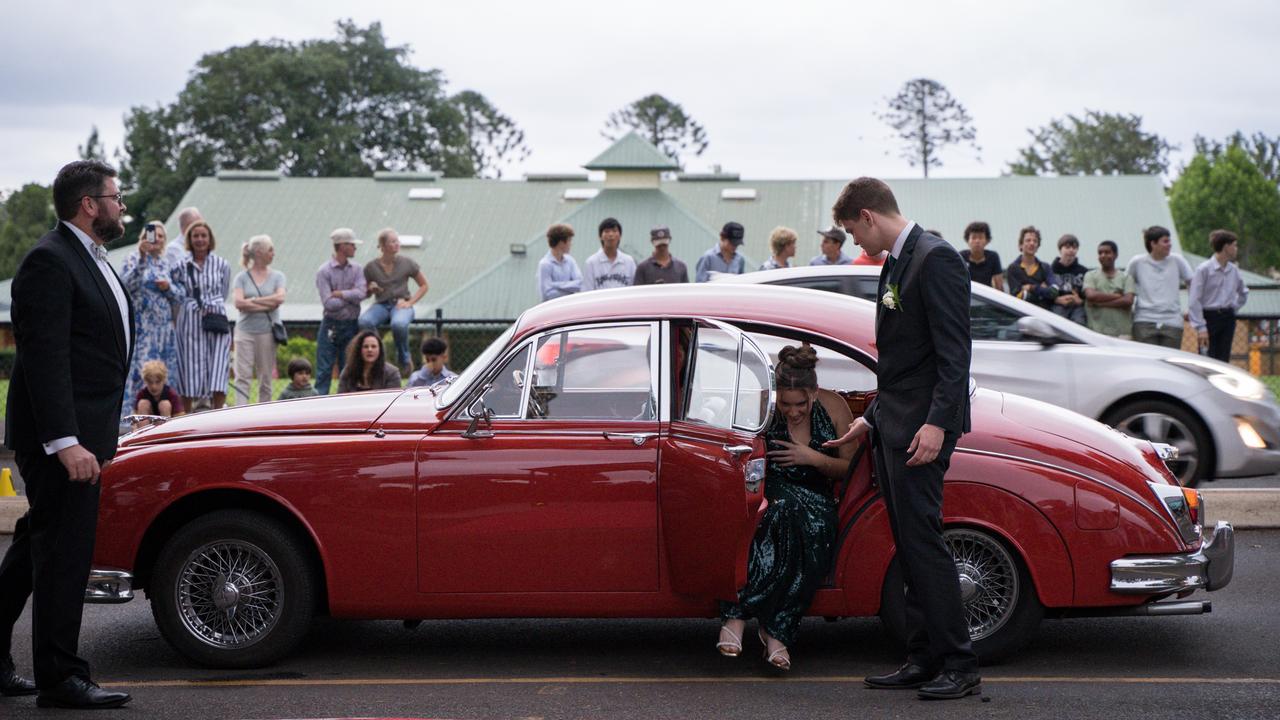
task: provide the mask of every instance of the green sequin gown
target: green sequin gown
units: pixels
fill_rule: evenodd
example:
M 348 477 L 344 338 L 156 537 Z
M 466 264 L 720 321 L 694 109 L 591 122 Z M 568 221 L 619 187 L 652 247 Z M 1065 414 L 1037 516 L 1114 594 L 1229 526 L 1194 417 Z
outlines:
M 766 632 L 787 646 L 791 646 L 796 638 L 800 622 L 829 571 L 837 533 L 837 503 L 832 492 L 832 481 L 811 466 L 781 467 L 769 462 L 766 472 L 765 494 L 769 504 L 759 523 L 750 548 L 747 583 L 739 592 L 737 603 L 721 602 L 721 617 L 742 619 L 757 618 Z M 811 448 L 833 457 L 839 455 L 835 448 L 823 448 L 822 444 L 837 437 L 832 420 L 820 402 L 815 401 L 811 413 Z M 791 440 L 785 419 L 779 412 L 766 432 L 767 440 Z

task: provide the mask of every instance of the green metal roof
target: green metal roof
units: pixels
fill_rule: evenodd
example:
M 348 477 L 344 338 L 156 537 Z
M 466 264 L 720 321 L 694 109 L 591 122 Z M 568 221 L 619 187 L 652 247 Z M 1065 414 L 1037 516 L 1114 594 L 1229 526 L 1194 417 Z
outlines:
M 630 131 L 594 159 L 582 167 L 591 170 L 679 170 L 679 165 L 635 132 Z
M 312 178 L 244 179 L 232 176 L 198 178 L 177 206 L 198 206 L 217 234 L 217 252 L 239 270 L 239 246 L 254 234 L 269 233 L 276 245 L 275 268 L 287 274 L 287 300 L 281 311 L 286 322 L 315 321 L 322 315 L 313 276 L 332 251 L 328 236 L 334 227 L 351 227 L 364 242 L 354 259 L 362 264 L 377 258 L 376 233 L 389 225 L 405 236 L 422 235 L 421 247 L 404 246 L 401 253 L 420 262 L 431 288 L 417 309 L 421 319 L 442 308 L 446 318 L 512 318 L 536 302 L 536 265 L 546 251 L 545 232 L 550 223 L 568 221 L 577 231 L 572 254 L 581 265 L 598 247 L 596 228 L 604 217 L 617 217 L 624 227 L 623 249 L 638 260 L 650 255 L 649 228 L 661 224 L 672 228 L 672 252 L 692 269 L 698 257 L 715 244 L 720 226 L 731 220 L 744 224 L 747 240 L 741 249 L 751 270 L 769 255 L 768 234 L 777 225 L 793 228 L 800 236 L 796 264 L 803 264 L 820 251 L 817 230 L 831 225 L 830 209 L 844 183 L 832 180 L 663 181 L 658 189 L 623 190 L 571 176 L 534 182 L 467 179 Z M 994 230 L 992 246 L 1006 263 L 1014 260 L 1017 228 L 1033 222 L 1044 234 L 1043 260 L 1055 256 L 1055 239 L 1066 231 L 1077 235 L 1084 246 L 1082 261 L 1093 266 L 1097 241 L 1111 238 L 1119 244 L 1121 261 L 1143 252 L 1140 229 L 1152 224 L 1173 225 L 1158 177 L 1009 178 L 889 180 L 907 217 L 940 232 L 955 246 L 964 247 L 960 235 L 970 219 L 987 220 Z M 0 322 L 7 322 L 11 282 L 0 282 Z M 724 199 L 725 189 L 755 190 L 754 200 Z M 594 199 L 564 199 L 568 189 L 596 189 Z M 109 261 L 118 269 L 135 247 L 112 250 Z M 443 191 L 439 199 L 410 199 L 411 190 Z M 166 225 L 171 238 L 177 234 L 176 212 Z M 524 246 L 524 254 L 513 254 L 511 245 Z

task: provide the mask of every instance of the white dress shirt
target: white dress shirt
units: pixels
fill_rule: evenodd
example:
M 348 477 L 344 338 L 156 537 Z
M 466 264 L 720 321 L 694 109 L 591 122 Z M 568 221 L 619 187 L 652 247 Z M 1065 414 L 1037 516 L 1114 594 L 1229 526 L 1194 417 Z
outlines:
M 124 291 L 117 277 L 105 257 L 105 247 L 100 255 L 98 251 L 99 246 L 84 232 L 72 224 L 64 222 L 63 224 L 72 231 L 84 246 L 90 257 L 94 259 L 98 269 L 111 289 L 116 301 L 125 340 L 126 357 L 128 357 L 130 337 L 129 330 L 128 305 Z M 53 455 L 63 449 L 79 444 L 78 439 L 74 436 L 67 436 L 42 444 L 47 455 Z
M 893 247 L 890 251 L 890 255 L 896 260 L 900 259 L 907 237 L 916 225 L 913 221 L 908 220 L 900 233 L 895 240 Z

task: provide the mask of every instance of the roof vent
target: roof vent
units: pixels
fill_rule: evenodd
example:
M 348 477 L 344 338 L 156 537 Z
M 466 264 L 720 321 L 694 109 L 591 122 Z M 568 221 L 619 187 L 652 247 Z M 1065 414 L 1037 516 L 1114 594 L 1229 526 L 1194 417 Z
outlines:
M 710 173 L 676 173 L 676 179 L 681 182 L 736 182 L 740 180 L 740 173 L 716 172 Z
M 586 182 L 589 178 L 588 174 L 582 173 L 529 173 L 524 175 L 525 182 Z
M 425 171 L 375 171 L 372 178 L 376 181 L 402 181 L 433 182 L 439 179 L 439 175 L 428 167 Z
M 757 195 L 757 191 L 752 188 L 726 188 L 721 191 L 720 196 L 722 200 L 743 201 L 752 201 L 756 199 Z
M 411 188 L 408 193 L 409 200 L 441 200 L 444 196 L 444 188 L 430 188 L 418 187 L 416 188 Z
M 596 197 L 599 193 L 599 189 L 595 188 L 566 188 L 563 193 L 563 200 L 580 201 L 590 200 Z
M 399 235 L 400 247 L 421 247 L 424 243 L 424 237 L 421 235 Z
M 221 181 L 279 181 L 281 178 L 281 172 L 274 170 L 221 170 L 216 173 L 216 178 Z

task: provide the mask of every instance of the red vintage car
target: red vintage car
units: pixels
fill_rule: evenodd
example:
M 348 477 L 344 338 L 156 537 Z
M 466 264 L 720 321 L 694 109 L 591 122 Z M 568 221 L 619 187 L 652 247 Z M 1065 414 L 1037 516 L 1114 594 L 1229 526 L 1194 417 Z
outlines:
M 763 504 L 764 448 L 760 433 L 774 410 L 772 366 L 780 346 L 807 340 L 819 350 L 819 382 L 859 413 L 876 387 L 872 304 L 833 294 L 779 287 L 682 285 L 598 291 L 545 303 L 528 311 L 450 385 L 252 405 L 187 416 L 131 433 L 103 475 L 95 567 L 86 594 L 91 601 L 121 602 L 143 587 L 165 639 L 194 662 L 219 667 L 261 666 L 286 655 L 307 632 L 313 616 L 398 619 L 506 617 L 713 617 L 717 599 L 734 597 L 744 580 L 748 545 Z M 1216 590 L 1230 582 L 1234 557 L 1232 528 L 1226 523 L 1204 532 L 1201 496 L 1177 484 L 1155 447 L 1072 412 L 1016 396 L 975 388 L 972 432 L 962 439 L 946 479 L 945 522 L 977 650 L 989 662 L 1018 648 L 1046 616 L 1191 614 L 1208 611 L 1210 602 L 1182 599 L 1197 589 Z M 839 487 L 841 528 L 836 562 L 809 612 L 826 617 L 882 616 L 890 630 L 902 631 L 903 589 L 886 516 L 866 450 L 861 449 Z

